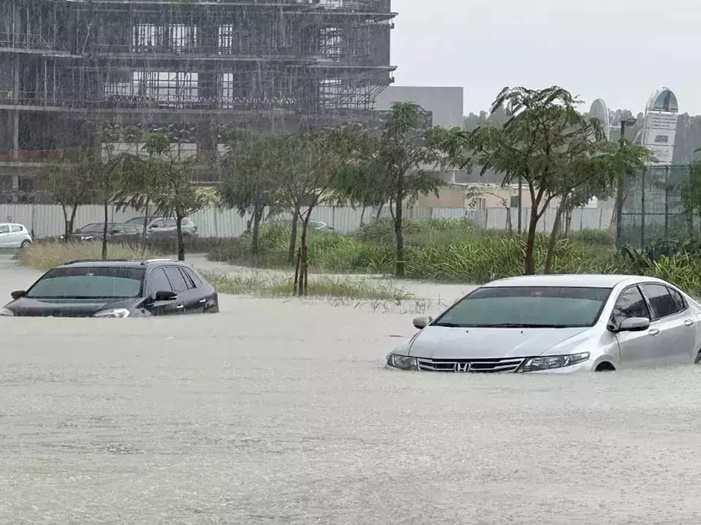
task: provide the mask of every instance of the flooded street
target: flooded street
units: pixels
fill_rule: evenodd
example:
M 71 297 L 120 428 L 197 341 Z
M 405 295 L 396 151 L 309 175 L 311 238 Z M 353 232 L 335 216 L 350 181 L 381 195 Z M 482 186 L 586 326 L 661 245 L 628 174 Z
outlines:
M 108 320 L 0 319 L 0 524 L 340 524 L 588 524 L 695 523 L 701 519 L 701 500 L 698 496 L 701 366 L 574 377 L 439 375 L 392 372 L 382 368 L 385 353 L 413 332 L 411 314 L 377 313 L 361 308 L 223 296 L 221 315 L 149 320 Z M 26 287 L 36 275 L 1 259 L 2 301 L 12 289 Z

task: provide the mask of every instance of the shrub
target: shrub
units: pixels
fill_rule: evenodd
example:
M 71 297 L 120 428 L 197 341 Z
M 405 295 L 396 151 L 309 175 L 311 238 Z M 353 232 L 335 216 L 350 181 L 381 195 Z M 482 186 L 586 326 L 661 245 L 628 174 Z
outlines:
M 316 278 L 312 277 L 309 282 L 308 295 L 314 297 L 320 297 L 344 300 L 378 300 L 399 302 L 412 299 L 413 296 L 391 285 L 373 282 L 366 279 L 350 280 L 341 280 L 325 277 Z M 294 295 L 293 283 L 291 278 L 260 275 L 232 275 L 220 272 L 204 272 L 204 275 L 219 293 L 239 295 L 256 295 L 268 297 L 290 297 Z
M 54 267 L 75 260 L 89 259 L 101 260 L 101 243 L 86 242 L 82 243 L 41 242 L 33 244 L 19 252 L 17 257 L 21 264 L 40 270 L 46 271 Z M 111 244 L 108 248 L 108 255 L 110 259 L 140 260 L 151 256 L 149 251 L 144 252 L 142 247 L 115 244 Z

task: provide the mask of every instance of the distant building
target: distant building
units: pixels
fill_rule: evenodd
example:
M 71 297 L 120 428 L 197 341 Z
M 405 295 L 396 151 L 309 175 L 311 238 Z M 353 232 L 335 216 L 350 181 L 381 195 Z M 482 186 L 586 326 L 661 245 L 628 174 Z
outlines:
M 464 97 L 464 89 L 460 87 L 429 87 L 407 86 L 391 86 L 378 95 L 374 106 L 376 110 L 389 110 L 394 103 L 401 102 L 413 102 L 432 114 L 432 122 L 434 126 L 453 127 L 463 127 L 464 119 L 463 113 Z

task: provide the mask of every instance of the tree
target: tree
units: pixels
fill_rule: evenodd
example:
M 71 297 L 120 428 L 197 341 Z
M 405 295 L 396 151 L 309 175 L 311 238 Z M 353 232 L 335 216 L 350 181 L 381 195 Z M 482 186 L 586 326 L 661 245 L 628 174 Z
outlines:
M 505 210 L 506 214 L 506 229 L 509 235 L 513 235 L 513 224 L 512 219 L 510 195 L 506 196 L 502 193 L 498 192 L 493 186 L 489 185 L 471 186 L 466 192 L 466 200 L 470 208 L 475 208 L 479 199 L 486 195 L 496 198 Z
M 564 198 L 566 207 L 579 189 L 589 187 L 592 191 L 609 187 L 612 180 L 641 162 L 642 149 L 625 149 L 623 154 L 613 153 L 598 120 L 581 115 L 576 109 L 580 101 L 562 88 L 555 86 L 541 90 L 534 90 L 521 87 L 503 89 L 493 104 L 492 111 L 505 110 L 509 120 L 501 127 L 481 128 L 473 131 L 471 145 L 474 149 L 474 162 L 482 167 L 482 171 L 492 169 L 504 173 L 504 184 L 509 184 L 521 178 L 527 186 L 531 200 L 531 212 L 527 232 L 524 268 L 525 274 L 531 275 L 536 272 L 534 250 L 537 227 L 553 199 Z
M 66 150 L 62 161 L 49 164 L 39 171 L 36 183 L 38 190 L 46 193 L 51 196 L 52 200 L 61 206 L 64 218 L 65 231 L 64 240 L 69 241 L 73 233 L 77 211 L 80 206 L 90 204 L 95 199 L 95 174 L 99 167 L 99 160 L 92 149 L 80 147 Z
M 701 215 L 701 162 L 697 161 L 691 165 L 688 181 L 682 187 L 681 195 L 683 208 L 686 218 L 688 234 L 693 234 L 693 217 Z
M 262 139 L 242 146 L 237 138 L 229 145 L 229 149 L 222 161 L 222 166 L 226 176 L 225 182 L 219 189 L 219 195 L 223 203 L 230 208 L 236 209 L 243 218 L 248 211 L 252 209 L 252 229 L 251 252 L 253 256 L 259 255 L 259 239 L 260 225 L 263 219 L 266 208 L 274 209 L 280 200 L 279 191 L 280 185 L 274 176 L 282 174 L 275 170 L 276 141 Z
M 405 251 L 403 231 L 403 210 L 407 202 L 415 201 L 419 196 L 431 193 L 438 194 L 439 188 L 443 185 L 442 181 L 427 175 L 424 170 L 428 166 L 434 167 L 441 160 L 439 144 L 434 135 L 440 134 L 431 128 L 426 114 L 419 105 L 411 103 L 396 103 L 392 107 L 382 133 L 376 142 L 375 150 L 372 156 L 374 166 L 373 170 L 378 178 L 377 187 L 379 191 L 378 197 L 384 202 L 389 202 L 392 209 L 396 246 L 396 277 L 405 276 Z
M 177 248 L 178 260 L 185 260 L 185 249 L 182 231 L 182 220 L 189 215 L 216 202 L 213 192 L 196 187 L 191 178 L 198 159 L 194 156 L 181 158 L 179 148 L 174 147 L 173 140 L 169 134 L 164 132 L 154 132 L 145 134 L 143 150 L 146 156 L 128 156 L 122 165 L 123 174 L 121 187 L 117 193 L 117 197 L 122 206 L 131 206 L 139 210 L 153 202 L 155 213 L 176 219 Z
M 307 236 L 309 222 L 314 209 L 321 204 L 334 199 L 333 185 L 339 175 L 359 158 L 359 152 L 367 143 L 367 134 L 356 126 L 347 126 L 322 133 L 309 133 L 282 135 L 269 138 L 271 151 L 277 153 L 271 159 L 270 167 L 272 175 L 279 185 L 279 205 L 294 212 L 302 225 L 300 247 L 296 258 L 294 287 L 297 294 L 308 295 L 308 265 Z
M 103 220 L 102 245 L 101 255 L 103 260 L 107 260 L 108 254 L 109 206 L 116 200 L 122 183 L 121 179 L 122 155 L 115 152 L 114 147 L 110 144 L 105 144 L 102 149 L 102 157 L 97 160 L 93 173 L 94 183 L 95 199 L 101 203 L 103 207 Z
M 360 226 L 364 225 L 365 214 L 368 207 L 376 207 L 381 211 L 385 201 L 384 189 L 381 185 L 383 180 L 377 176 L 372 162 L 360 162 L 354 165 L 349 165 L 339 175 L 334 184 L 334 190 L 336 194 L 336 204 L 343 206 L 348 204 L 354 209 L 359 206 L 362 208 L 360 220 Z

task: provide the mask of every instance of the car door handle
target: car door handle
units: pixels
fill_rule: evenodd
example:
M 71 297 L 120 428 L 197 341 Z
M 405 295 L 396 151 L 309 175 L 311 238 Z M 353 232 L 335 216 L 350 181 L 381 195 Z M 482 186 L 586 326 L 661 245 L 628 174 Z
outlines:
M 203 304 L 207 302 L 207 299 L 202 299 L 198 301 L 200 302 L 198 303 Z
M 648 333 L 651 336 L 656 336 L 660 335 L 661 332 L 660 329 L 654 328 L 652 329 L 650 329 Z
M 684 321 L 685 326 L 690 327 L 694 326 L 695 324 L 696 323 L 692 320 L 688 319 Z

